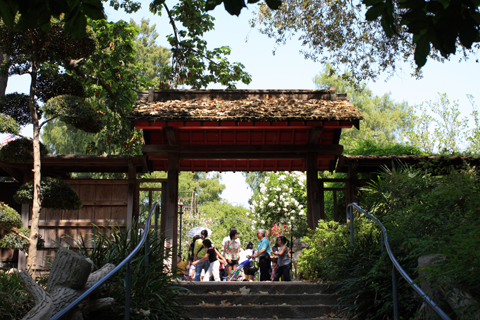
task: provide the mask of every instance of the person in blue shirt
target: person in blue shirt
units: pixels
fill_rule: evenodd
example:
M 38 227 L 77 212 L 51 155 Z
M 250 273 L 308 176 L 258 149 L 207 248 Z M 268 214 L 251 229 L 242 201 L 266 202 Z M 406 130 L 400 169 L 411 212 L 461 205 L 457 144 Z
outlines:
M 257 237 L 260 241 L 257 247 L 257 251 L 252 257 L 254 258 L 259 257 L 260 281 L 266 281 L 270 280 L 270 276 L 269 276 L 271 264 L 270 258 L 271 252 L 271 247 L 270 242 L 265 236 L 266 233 L 264 229 L 259 229 L 257 232 Z

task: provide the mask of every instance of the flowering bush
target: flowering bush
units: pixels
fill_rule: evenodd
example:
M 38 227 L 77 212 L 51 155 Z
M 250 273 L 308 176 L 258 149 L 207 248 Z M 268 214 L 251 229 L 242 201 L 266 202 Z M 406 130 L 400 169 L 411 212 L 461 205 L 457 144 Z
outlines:
M 252 218 L 257 227 L 267 230 L 267 236 L 271 240 L 281 235 L 299 237 L 307 233 L 306 202 L 307 204 L 306 187 L 306 177 L 304 173 L 298 172 L 287 173 L 286 171 L 280 173 L 269 173 L 260 185 L 260 191 L 253 196 L 249 214 Z

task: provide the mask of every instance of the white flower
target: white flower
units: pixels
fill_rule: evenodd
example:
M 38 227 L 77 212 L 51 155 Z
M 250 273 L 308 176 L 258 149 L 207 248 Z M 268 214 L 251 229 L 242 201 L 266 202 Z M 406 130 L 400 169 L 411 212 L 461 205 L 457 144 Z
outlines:
M 296 218 L 293 216 L 291 216 L 291 220 L 294 220 Z
M 303 215 L 304 214 L 303 210 L 299 212 L 299 215 Z
M 260 221 L 262 222 L 260 223 L 265 224 L 265 221 L 263 220 Z
M 281 174 L 278 178 L 278 180 L 282 181 L 286 179 L 286 176 L 282 175 Z
M 248 217 L 250 213 L 247 211 L 246 214 Z M 253 212 L 254 214 L 254 211 Z
M 274 207 L 276 205 L 272 202 L 271 202 L 267 205 L 270 207 Z
M 298 205 L 299 210 L 300 209 L 304 208 L 303 207 L 303 205 Z M 298 202 L 296 203 L 298 204 Z

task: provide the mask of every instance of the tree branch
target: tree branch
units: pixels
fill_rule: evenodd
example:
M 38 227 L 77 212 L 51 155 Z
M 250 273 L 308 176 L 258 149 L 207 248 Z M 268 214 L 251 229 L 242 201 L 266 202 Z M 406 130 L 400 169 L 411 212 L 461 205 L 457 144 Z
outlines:
M 172 56 L 172 67 L 176 68 L 175 67 L 175 59 L 178 54 L 179 47 L 178 47 L 180 40 L 179 42 L 179 38 L 175 22 L 172 16 L 170 11 L 165 2 L 163 2 L 163 5 L 166 10 L 167 13 L 174 32 L 175 37 L 176 39 L 176 43 L 175 48 L 176 46 L 175 52 Z M 179 72 L 175 71 L 177 75 L 174 80 L 178 77 Z
M 46 124 L 51 121 L 59 117 L 59 115 L 57 115 L 52 117 L 51 117 L 43 122 L 43 123 L 40 124 L 40 128 L 41 128 Z
M 30 242 L 30 239 L 16 230 L 19 230 L 16 227 L 8 228 L 5 227 L 0 225 L 0 227 L 7 231 L 12 232 L 13 232 L 17 235 L 26 240 Z

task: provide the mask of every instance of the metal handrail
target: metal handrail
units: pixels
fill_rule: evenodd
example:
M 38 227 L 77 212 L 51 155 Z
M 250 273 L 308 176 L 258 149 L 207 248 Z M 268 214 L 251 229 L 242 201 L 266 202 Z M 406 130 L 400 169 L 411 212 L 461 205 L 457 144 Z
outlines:
M 142 238 L 140 242 L 137 246 L 124 260 L 105 276 L 97 282 L 89 289 L 72 302 L 66 307 L 56 314 L 49 320 L 58 320 L 67 313 L 89 295 L 104 283 L 122 268 L 127 264 L 126 298 L 125 315 L 125 319 L 129 319 L 130 309 L 130 292 L 131 274 L 130 261 L 136 254 L 144 244 L 148 235 L 152 213 L 154 209 L 158 209 L 158 202 L 155 202 L 150 209 L 147 219 L 146 218 L 145 226 Z M 148 253 L 148 249 L 146 252 Z
M 351 203 L 347 205 L 347 217 L 350 221 L 350 234 L 351 246 L 354 246 L 354 229 L 353 222 L 354 218 L 353 213 L 353 209 L 361 211 L 368 217 L 374 220 L 381 228 L 382 239 L 390 259 L 393 262 L 392 275 L 393 302 L 394 306 L 394 319 L 399 319 L 397 285 L 397 279 L 395 269 L 397 269 L 400 274 L 412 287 L 429 306 L 444 320 L 451 320 L 449 316 L 435 304 L 431 298 L 430 298 L 417 286 L 403 269 L 395 258 L 390 248 L 388 241 L 387 232 L 385 226 L 374 216 L 363 209 L 355 203 Z

